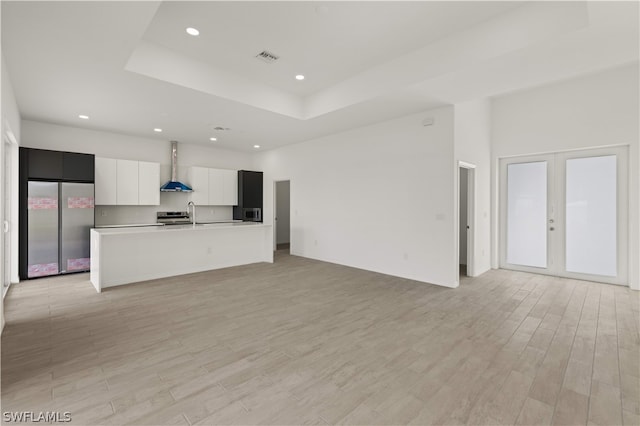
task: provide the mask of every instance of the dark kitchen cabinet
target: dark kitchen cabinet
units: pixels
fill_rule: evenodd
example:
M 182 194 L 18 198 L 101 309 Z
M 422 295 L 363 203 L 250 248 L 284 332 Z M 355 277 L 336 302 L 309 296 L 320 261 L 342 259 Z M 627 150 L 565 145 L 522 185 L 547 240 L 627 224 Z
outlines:
M 95 155 L 28 148 L 20 148 L 20 161 L 21 175 L 24 179 L 78 182 L 85 182 L 90 183 L 94 182 L 94 156 Z
M 31 179 L 61 179 L 63 174 L 63 153 L 58 151 L 43 150 L 35 149 L 21 148 L 20 152 L 26 156 L 27 172 L 27 177 Z
M 262 221 L 263 193 L 263 172 L 240 170 L 238 173 L 238 205 L 233 207 L 233 215 L 234 219 L 243 220 Z M 256 217 L 255 213 L 251 216 L 247 216 L 246 210 L 260 209 Z
M 94 225 L 94 213 L 91 201 L 94 196 L 94 155 L 28 148 L 20 147 L 19 152 L 19 247 L 18 252 L 19 274 L 22 279 L 83 270 L 89 257 L 89 229 Z M 77 266 L 70 267 L 70 259 L 78 260 Z M 83 207 L 77 208 L 77 202 Z
M 262 208 L 263 200 L 263 172 L 245 171 L 238 171 L 238 203 L 242 205 L 245 208 Z
M 70 181 L 94 182 L 94 178 L 95 164 L 94 155 L 89 154 L 73 153 L 65 152 L 63 155 L 63 180 Z

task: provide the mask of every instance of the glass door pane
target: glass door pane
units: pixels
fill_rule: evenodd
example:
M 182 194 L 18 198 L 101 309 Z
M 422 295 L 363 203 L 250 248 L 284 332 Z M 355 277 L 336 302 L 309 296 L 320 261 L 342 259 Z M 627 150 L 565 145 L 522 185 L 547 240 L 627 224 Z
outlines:
M 566 240 L 565 245 L 566 271 L 571 272 L 616 277 L 617 271 L 617 171 L 615 154 L 605 156 L 568 159 L 566 163 L 566 198 L 565 202 Z
M 542 268 L 547 268 L 547 161 L 542 161 L 525 163 L 513 163 L 507 165 L 507 201 L 506 260 L 508 264 Z

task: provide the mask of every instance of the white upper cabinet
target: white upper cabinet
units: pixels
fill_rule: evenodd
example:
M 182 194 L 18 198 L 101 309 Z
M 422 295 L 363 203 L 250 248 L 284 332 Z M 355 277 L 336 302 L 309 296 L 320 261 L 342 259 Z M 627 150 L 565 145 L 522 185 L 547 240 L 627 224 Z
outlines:
M 202 167 L 191 167 L 189 170 L 189 183 L 194 191 L 190 195 L 190 200 L 194 202 L 197 205 L 208 205 L 209 193 L 209 169 Z
M 96 157 L 95 160 L 95 205 L 117 205 L 117 200 L 116 182 L 117 178 L 117 160 L 113 159 Z
M 138 205 L 160 205 L 160 193 L 159 188 L 161 184 L 160 181 L 160 163 L 144 162 L 138 162 Z
M 116 181 L 117 191 L 117 205 L 139 205 L 138 190 L 138 184 L 139 180 L 138 171 L 138 161 L 124 160 L 117 160 L 117 177 Z
M 232 205 L 234 206 L 238 204 L 238 172 L 235 170 L 224 170 L 223 180 L 224 184 L 223 200 L 225 205 Z
M 147 162 L 96 157 L 95 162 L 95 205 L 160 205 L 160 164 Z
M 224 170 L 216 169 L 209 169 L 209 194 L 208 205 L 225 205 L 224 192 Z
M 237 170 L 216 169 L 200 167 L 190 167 L 190 183 L 194 191 L 191 195 L 191 200 L 197 205 L 209 205 L 230 206 L 237 205 Z

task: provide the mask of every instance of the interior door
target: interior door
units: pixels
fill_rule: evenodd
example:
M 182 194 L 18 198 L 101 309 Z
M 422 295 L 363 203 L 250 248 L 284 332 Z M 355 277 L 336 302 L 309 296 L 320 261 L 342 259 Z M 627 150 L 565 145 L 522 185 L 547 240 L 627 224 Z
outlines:
M 627 284 L 628 275 L 627 258 L 627 156 L 625 147 L 566 152 L 538 156 L 503 159 L 501 163 L 501 267 L 511 269 L 616 284 Z

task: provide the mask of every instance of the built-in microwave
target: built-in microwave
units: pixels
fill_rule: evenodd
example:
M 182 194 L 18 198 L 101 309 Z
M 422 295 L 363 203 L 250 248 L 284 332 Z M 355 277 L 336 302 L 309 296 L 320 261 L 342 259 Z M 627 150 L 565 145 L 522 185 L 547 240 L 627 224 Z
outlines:
M 261 212 L 262 208 L 243 208 L 243 219 L 244 221 L 248 221 L 261 222 L 262 220 Z

